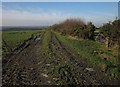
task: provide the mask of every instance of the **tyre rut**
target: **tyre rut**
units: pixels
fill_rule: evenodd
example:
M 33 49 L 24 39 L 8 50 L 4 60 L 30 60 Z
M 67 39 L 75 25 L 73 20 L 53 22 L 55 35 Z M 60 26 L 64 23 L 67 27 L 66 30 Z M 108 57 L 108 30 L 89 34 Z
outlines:
M 117 84 L 117 81 L 114 79 L 112 79 L 104 75 L 104 73 L 100 71 L 91 65 L 90 65 L 76 53 L 70 48 L 65 43 L 61 42 L 55 33 L 51 32 L 51 37 L 48 48 L 49 50 L 49 56 L 45 54 L 39 49 L 43 48 L 40 46 L 43 44 L 41 44 L 44 38 L 44 33 L 40 35 L 40 37 L 35 38 L 29 45 L 28 47 L 27 47 L 18 54 L 12 56 L 9 61 L 5 64 L 4 64 L 2 73 L 3 73 L 2 80 L 3 85 L 77 85 L 75 84 L 84 85 L 110 85 Z M 87 67 L 91 67 L 95 70 L 94 71 L 90 71 L 86 70 Z
M 30 46 L 25 49 L 18 54 L 17 55 L 13 55 L 10 61 L 6 63 L 3 69 L 2 82 L 3 85 L 23 85 L 21 84 L 26 85 L 33 85 L 48 84 L 46 81 L 47 81 L 47 79 L 41 75 L 42 71 L 42 68 L 39 63 L 42 59 L 43 58 L 40 54 L 39 52 L 40 45 L 44 37 L 44 33 L 39 37 L 37 37 L 42 39 L 38 40 L 32 40 L 34 41 L 30 43 Z
M 70 48 L 68 48 L 65 44 L 61 43 L 57 37 L 54 33 L 52 33 L 51 42 L 50 48 L 52 53 L 53 53 L 56 59 L 54 59 L 58 62 L 57 63 L 55 63 L 59 65 L 60 63 L 63 64 L 60 62 L 67 61 L 63 63 L 67 64 L 64 66 L 60 66 L 61 68 L 59 69 L 59 73 L 60 75 L 60 70 L 64 71 L 63 72 L 63 73 L 67 72 L 67 73 L 71 75 L 68 75 L 67 79 L 71 79 L 72 77 L 72 81 L 70 82 L 66 82 L 72 84 L 77 84 L 88 85 L 92 84 L 90 85 L 94 85 L 109 84 L 107 85 L 112 84 L 118 84 L 116 80 L 113 79 L 113 80 L 103 74 L 106 74 L 100 71 L 96 71 L 96 69 L 95 67 L 95 71 L 91 72 L 86 70 L 87 67 L 93 67 L 90 65 L 88 65 L 88 63 L 80 58 L 80 57 L 73 53 Z M 65 71 L 67 69 L 63 69 L 67 66 L 68 69 L 69 67 L 69 70 Z M 66 76 L 65 73 L 64 76 L 62 77 L 67 77 Z M 63 61 L 60 61 L 60 59 L 62 60 L 63 58 Z M 64 78 L 60 78 L 62 79 Z

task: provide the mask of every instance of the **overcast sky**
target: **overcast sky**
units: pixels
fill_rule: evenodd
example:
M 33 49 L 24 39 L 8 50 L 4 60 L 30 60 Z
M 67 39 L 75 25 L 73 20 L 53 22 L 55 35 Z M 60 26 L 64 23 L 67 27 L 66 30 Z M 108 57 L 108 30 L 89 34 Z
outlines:
M 68 18 L 79 18 L 86 22 L 92 21 L 96 26 L 99 26 L 109 21 L 113 21 L 118 15 L 118 3 L 116 2 L 95 2 L 97 3 L 93 2 L 58 2 L 23 2 L 4 2 L 3 1 L 2 6 L 0 5 L 2 8 L 2 25 L 5 26 L 46 26 L 61 22 L 62 21 Z

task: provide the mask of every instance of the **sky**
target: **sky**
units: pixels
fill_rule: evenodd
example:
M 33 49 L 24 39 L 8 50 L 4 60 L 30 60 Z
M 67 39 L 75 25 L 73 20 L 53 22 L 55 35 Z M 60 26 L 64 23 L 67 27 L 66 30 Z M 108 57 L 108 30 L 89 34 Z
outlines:
M 59 23 L 65 20 L 65 19 L 72 18 L 79 18 L 85 22 L 86 23 L 90 21 L 92 21 L 96 26 L 100 26 L 104 23 L 106 23 L 109 21 L 113 21 L 118 15 L 118 3 L 116 2 L 2 2 L 2 6 L 0 4 L 0 7 L 2 7 L 2 24 L 4 26 L 47 26 L 52 25 L 56 23 Z
M 119 0 L 0 0 L 3 2 L 119 2 Z

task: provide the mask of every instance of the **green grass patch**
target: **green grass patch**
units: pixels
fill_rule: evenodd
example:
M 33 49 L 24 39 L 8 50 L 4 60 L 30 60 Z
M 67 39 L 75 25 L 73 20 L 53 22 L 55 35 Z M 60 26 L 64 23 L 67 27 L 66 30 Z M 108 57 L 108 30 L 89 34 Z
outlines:
M 43 41 L 42 42 L 42 52 L 44 52 L 47 56 L 50 52 L 49 49 L 49 45 L 51 38 L 51 30 L 50 32 L 49 30 L 45 32 Z
M 28 30 L 26 31 L 11 31 L 3 32 L 2 35 L 2 40 L 5 40 L 3 41 L 2 42 L 3 52 L 3 56 L 9 54 L 11 54 L 14 49 L 22 44 L 25 40 L 29 39 L 32 35 L 35 36 L 36 36 L 40 35 L 41 31 L 39 30 L 34 30 L 36 31 L 32 30 Z
M 73 49 L 74 49 L 75 52 L 80 55 L 80 56 L 88 61 L 88 63 L 93 64 L 95 67 L 96 65 L 100 67 L 102 66 L 99 66 L 99 65 L 104 64 L 106 64 L 109 69 L 111 70 L 110 73 L 114 73 L 115 74 L 114 76 L 118 75 L 118 71 L 117 73 L 116 69 L 114 71 L 114 68 L 117 68 L 118 66 L 118 59 L 113 57 L 113 58 L 108 59 L 103 57 L 102 55 L 101 57 L 101 54 L 105 54 L 109 56 L 110 54 L 110 56 L 113 55 L 112 51 L 108 50 L 104 51 L 99 49 L 105 45 L 94 41 L 86 40 L 81 40 L 71 39 L 67 37 L 69 36 L 63 36 L 59 34 L 61 33 L 56 33 L 55 31 L 55 33 L 60 41 L 64 43 L 65 44 L 66 44 Z

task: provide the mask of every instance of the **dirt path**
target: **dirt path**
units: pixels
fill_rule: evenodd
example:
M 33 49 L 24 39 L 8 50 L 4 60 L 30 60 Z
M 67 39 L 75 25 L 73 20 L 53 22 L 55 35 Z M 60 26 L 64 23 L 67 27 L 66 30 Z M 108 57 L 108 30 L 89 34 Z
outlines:
M 82 59 L 69 48 L 65 45 L 59 41 L 55 34 L 52 34 L 51 46 L 49 47 L 51 47 L 51 51 L 52 51 L 55 57 L 56 62 L 55 61 L 52 63 L 55 63 L 54 65 L 59 67 L 58 71 L 60 76 L 59 79 L 61 81 L 63 80 L 64 83 L 71 84 L 91 85 L 89 84 L 93 85 L 113 85 L 118 84 L 118 80 L 114 79 L 115 78 L 110 78 L 106 76 L 105 77 L 105 73 L 101 71 L 102 70 L 96 68 L 91 65 L 87 65 L 89 64 L 84 60 Z M 91 68 L 94 70 L 92 71 L 88 70 L 87 68 Z
M 2 81 L 3 85 L 23 85 L 21 84 L 30 85 L 37 85 L 42 84 L 42 85 L 46 84 L 50 84 L 46 81 L 49 79 L 46 79 L 44 74 L 42 74 L 43 66 L 42 62 L 44 61 L 44 57 L 41 56 L 39 51 L 41 42 L 42 42 L 44 35 L 43 37 L 43 33 L 42 35 L 32 42 L 31 41 L 30 46 L 25 49 L 20 53 L 17 55 L 12 56 L 11 60 L 10 60 L 6 63 L 7 64 L 3 66 L 3 72 L 2 72 L 3 74 L 2 79 L 3 79 Z
M 52 33 L 48 48 L 49 50 L 49 56 L 45 54 L 40 50 L 42 45 L 41 44 L 44 38 L 44 34 L 32 41 L 28 47 L 18 54 L 14 55 L 10 58 L 6 64 L 3 64 L 3 70 L 2 81 L 3 85 L 45 85 L 61 85 L 69 84 L 91 85 L 114 85 L 118 84 L 118 80 L 113 78 L 107 77 L 104 72 L 103 72 L 97 68 L 92 66 L 93 65 L 88 65 L 88 63 L 75 53 L 66 45 L 68 44 L 61 43 L 57 37 L 54 33 Z M 90 69 L 91 67 L 91 71 Z

